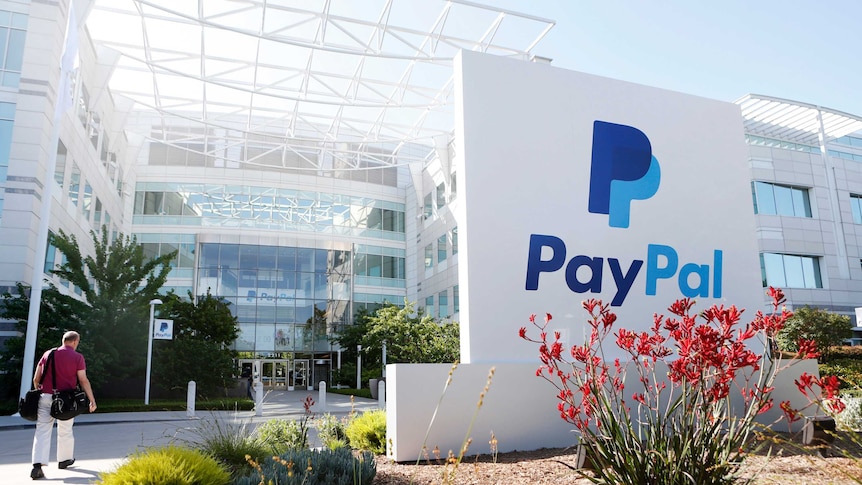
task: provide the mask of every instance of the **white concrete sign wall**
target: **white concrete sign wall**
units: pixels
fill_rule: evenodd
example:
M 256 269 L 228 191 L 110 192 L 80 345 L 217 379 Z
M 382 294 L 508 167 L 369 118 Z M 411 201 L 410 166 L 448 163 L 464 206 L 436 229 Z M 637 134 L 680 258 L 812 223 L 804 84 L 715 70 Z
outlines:
M 687 295 L 696 299 L 698 310 L 714 303 L 744 307 L 750 319 L 763 302 L 754 219 L 741 114 L 736 105 L 475 52 L 464 52 L 455 60 L 459 251 L 461 364 L 439 410 L 436 406 L 449 365 L 395 365 L 388 369 L 387 436 L 392 458 L 408 462 L 422 456 L 422 448 L 459 451 L 490 367 L 495 364 L 498 371 L 473 428 L 470 453 L 488 452 L 491 430 L 499 439 L 499 451 L 573 445 L 578 438 L 556 412 L 555 388 L 534 374 L 539 363 L 537 346 L 519 339 L 518 332 L 532 314 L 555 316 L 550 329 L 561 331 L 567 347 L 584 341 L 587 316 L 580 303 L 587 298 L 601 298 L 619 315 L 618 326 L 644 331 L 674 301 Z
M 622 327 L 646 330 L 654 313 L 665 313 L 670 303 L 686 295 L 696 299 L 699 310 L 715 303 L 745 307 L 751 317 L 763 305 L 760 272 L 746 150 L 739 106 L 727 103 L 531 63 L 467 51 L 456 64 L 456 163 L 459 188 L 459 279 L 461 299 L 461 355 L 463 362 L 536 361 L 536 348 L 516 338 L 531 313 L 554 315 L 553 329 L 562 331 L 569 345 L 582 342 L 587 315 L 580 305 L 586 298 L 599 298 L 612 305 Z

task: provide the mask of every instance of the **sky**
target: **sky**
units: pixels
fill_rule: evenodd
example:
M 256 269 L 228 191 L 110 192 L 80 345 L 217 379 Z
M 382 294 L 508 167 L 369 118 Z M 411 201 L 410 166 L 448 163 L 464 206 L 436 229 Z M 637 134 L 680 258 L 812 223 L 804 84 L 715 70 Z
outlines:
M 634 0 L 494 0 L 490 3 L 554 20 L 556 25 L 534 51 L 536 55 L 552 58 L 554 66 L 731 102 L 750 93 L 790 99 L 862 116 L 862 92 L 858 88 L 862 79 L 862 27 L 862 1 L 856 0 L 723 0 L 715 1 L 685 0 L 656 1 Z

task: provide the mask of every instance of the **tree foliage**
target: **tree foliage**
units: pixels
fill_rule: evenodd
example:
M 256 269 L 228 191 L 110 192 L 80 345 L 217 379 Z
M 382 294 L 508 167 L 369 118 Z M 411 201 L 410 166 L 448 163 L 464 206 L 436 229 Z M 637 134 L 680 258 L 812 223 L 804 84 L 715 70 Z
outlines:
M 227 380 L 231 378 L 234 370 L 233 358 L 235 353 L 229 349 L 239 335 L 237 320 L 232 314 L 229 307 L 230 302 L 212 295 L 208 289 L 206 295 L 200 295 L 195 302 L 192 292 L 188 292 L 188 299 L 183 299 L 171 291 L 166 297 L 161 313 L 174 321 L 173 340 L 154 342 L 153 372 L 155 385 L 167 390 L 185 389 L 189 381 L 195 381 L 199 394 L 206 396 L 218 389 L 226 387 Z
M 786 323 L 784 328 L 778 334 L 776 339 L 780 349 L 786 351 L 797 352 L 799 339 L 812 340 L 817 344 L 817 348 L 821 355 L 820 362 L 828 361 L 832 347 L 841 345 L 844 340 L 852 336 L 852 325 L 849 316 L 832 313 L 822 309 L 807 306 L 794 310 L 794 315 Z
M 415 303 L 405 301 L 405 305 L 401 307 L 391 304 L 379 308 L 368 320 L 365 332 L 361 340 L 363 346 L 364 354 L 381 355 L 383 342 L 386 341 L 387 355 L 387 363 L 451 363 L 459 359 L 460 343 L 458 322 L 438 322 L 429 314 L 414 311 Z
M 86 306 L 81 302 L 51 289 L 43 291 L 40 312 L 40 321 L 33 358 L 35 363 L 45 350 L 60 345 L 63 333 L 68 330 L 81 331 L 79 315 Z M 0 382 L 5 395 L 18 396 L 25 348 L 25 337 L 8 337 L 0 354 Z M 16 321 L 16 330 L 25 336 L 30 304 L 30 287 L 18 282 L 16 294 L 3 293 L 0 308 L 0 318 Z
M 109 241 L 108 232 L 103 230 L 100 237 L 94 231 L 90 232 L 94 247 L 93 256 L 84 256 L 75 235 L 67 235 L 62 230 L 51 239 L 55 247 L 64 254 L 64 261 L 53 273 L 78 288 L 88 305 L 79 314 L 82 338 L 79 350 L 86 356 L 89 377 L 97 387 L 109 379 L 116 380 L 132 375 L 142 375 L 146 360 L 149 301 L 158 296 L 170 270 L 169 262 L 176 256 L 176 251 L 150 259 L 145 256 L 142 247 L 136 239 L 120 234 L 114 241 Z

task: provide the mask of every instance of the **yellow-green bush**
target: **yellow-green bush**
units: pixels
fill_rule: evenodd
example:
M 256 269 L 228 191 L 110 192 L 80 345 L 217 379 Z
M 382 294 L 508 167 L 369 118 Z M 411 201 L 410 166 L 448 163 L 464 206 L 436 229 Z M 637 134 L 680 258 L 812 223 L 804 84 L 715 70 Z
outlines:
M 99 479 L 96 483 L 103 485 L 227 485 L 230 481 L 230 474 L 212 458 L 198 451 L 175 446 L 168 446 L 160 448 L 151 448 L 134 453 L 127 462 L 114 471 L 101 474 Z
M 376 454 L 384 454 L 386 450 L 386 415 L 384 410 L 376 410 L 362 413 L 351 420 L 347 426 L 345 431 L 351 447 L 355 449 L 370 451 Z

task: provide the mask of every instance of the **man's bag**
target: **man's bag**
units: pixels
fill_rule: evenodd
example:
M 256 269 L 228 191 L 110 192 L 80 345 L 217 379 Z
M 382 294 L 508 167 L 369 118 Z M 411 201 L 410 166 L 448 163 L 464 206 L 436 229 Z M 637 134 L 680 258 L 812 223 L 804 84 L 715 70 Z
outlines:
M 61 420 L 66 420 L 71 419 L 83 413 L 88 412 L 90 403 L 84 391 L 79 388 L 74 390 L 64 391 L 54 391 L 50 413 L 52 417 Z
M 38 408 L 39 400 L 42 394 L 41 390 L 36 389 L 32 389 L 25 394 L 25 397 L 20 399 L 18 407 L 18 412 L 21 417 L 29 421 L 37 421 L 38 417 Z

